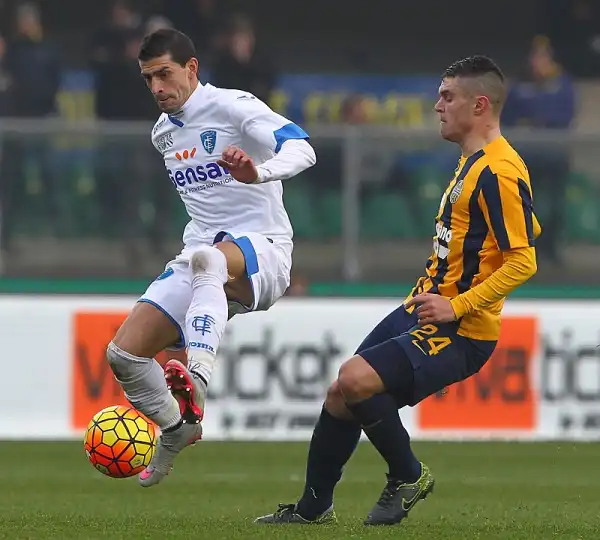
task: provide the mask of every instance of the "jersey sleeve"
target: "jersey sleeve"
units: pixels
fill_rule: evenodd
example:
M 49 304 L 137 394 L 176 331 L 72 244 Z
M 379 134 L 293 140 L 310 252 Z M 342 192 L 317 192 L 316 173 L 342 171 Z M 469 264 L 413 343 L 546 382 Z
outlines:
M 271 109 L 263 102 L 250 94 L 240 94 L 235 98 L 230 111 L 233 123 L 238 127 L 243 135 L 252 139 L 260 145 L 268 148 L 277 154 L 284 143 L 289 140 L 309 140 L 309 136 L 302 128 Z
M 530 186 L 522 179 L 511 173 L 494 173 L 487 167 L 482 172 L 479 180 L 481 187 L 478 201 L 488 226 L 494 237 L 498 248 L 503 251 L 535 246 L 535 237 L 539 234 L 539 225 L 534 215 L 532 197 Z
M 535 251 L 531 246 L 512 250 L 505 252 L 503 256 L 503 264 L 489 276 L 476 286 L 452 299 L 451 303 L 457 319 L 467 314 L 483 309 L 504 298 L 511 292 L 530 278 L 537 272 Z

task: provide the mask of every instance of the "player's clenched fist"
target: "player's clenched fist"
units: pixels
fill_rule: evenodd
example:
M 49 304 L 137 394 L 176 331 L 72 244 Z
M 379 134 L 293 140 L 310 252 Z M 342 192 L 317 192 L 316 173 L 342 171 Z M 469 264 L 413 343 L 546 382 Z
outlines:
M 435 294 L 423 293 L 414 297 L 404 305 L 407 308 L 417 304 L 418 323 L 422 325 L 425 324 L 450 322 L 457 319 L 450 301 L 448 298 Z
M 224 151 L 221 159 L 216 161 L 220 166 L 228 170 L 231 176 L 236 180 L 243 183 L 250 184 L 257 182 L 258 178 L 258 171 L 253 162 L 252 158 L 239 148 L 234 146 L 228 146 Z

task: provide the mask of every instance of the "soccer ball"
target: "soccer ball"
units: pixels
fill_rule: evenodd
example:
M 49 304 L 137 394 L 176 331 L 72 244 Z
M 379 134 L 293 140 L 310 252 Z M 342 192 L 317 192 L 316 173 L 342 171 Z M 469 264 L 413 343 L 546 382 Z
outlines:
M 108 476 L 115 478 L 122 478 L 129 477 L 139 474 L 149 464 L 154 452 L 157 438 L 157 428 L 135 409 L 123 406 L 111 406 L 100 411 L 91 420 L 86 430 L 84 440 L 84 447 L 90 463 L 98 470 Z

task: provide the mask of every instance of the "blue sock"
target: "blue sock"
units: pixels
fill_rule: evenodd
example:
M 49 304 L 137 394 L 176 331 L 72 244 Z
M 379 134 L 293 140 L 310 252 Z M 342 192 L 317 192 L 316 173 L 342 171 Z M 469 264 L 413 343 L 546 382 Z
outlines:
M 324 407 L 314 430 L 310 445 L 307 464 L 306 480 L 304 492 L 296 507 L 296 512 L 306 519 L 312 520 L 319 516 L 333 504 L 333 494 L 335 486 L 342 476 L 342 470 L 354 451 L 360 438 L 361 428 L 357 421 L 339 419 L 331 415 Z
M 421 475 L 421 466 L 411 449 L 409 436 L 400 419 L 396 402 L 390 394 L 382 393 L 355 404 L 347 405 L 355 417 L 360 421 L 363 431 L 388 464 L 390 477 L 394 479 L 413 484 Z

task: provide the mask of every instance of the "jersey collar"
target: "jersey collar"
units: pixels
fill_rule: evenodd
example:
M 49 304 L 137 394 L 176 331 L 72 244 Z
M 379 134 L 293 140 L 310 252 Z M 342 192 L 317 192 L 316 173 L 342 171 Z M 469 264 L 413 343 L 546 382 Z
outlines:
M 198 85 L 184 104 L 180 111 L 168 115 L 169 120 L 175 125 L 179 127 L 184 127 L 184 121 L 186 114 L 190 107 L 194 105 L 201 97 L 206 91 L 205 86 L 199 82 Z

